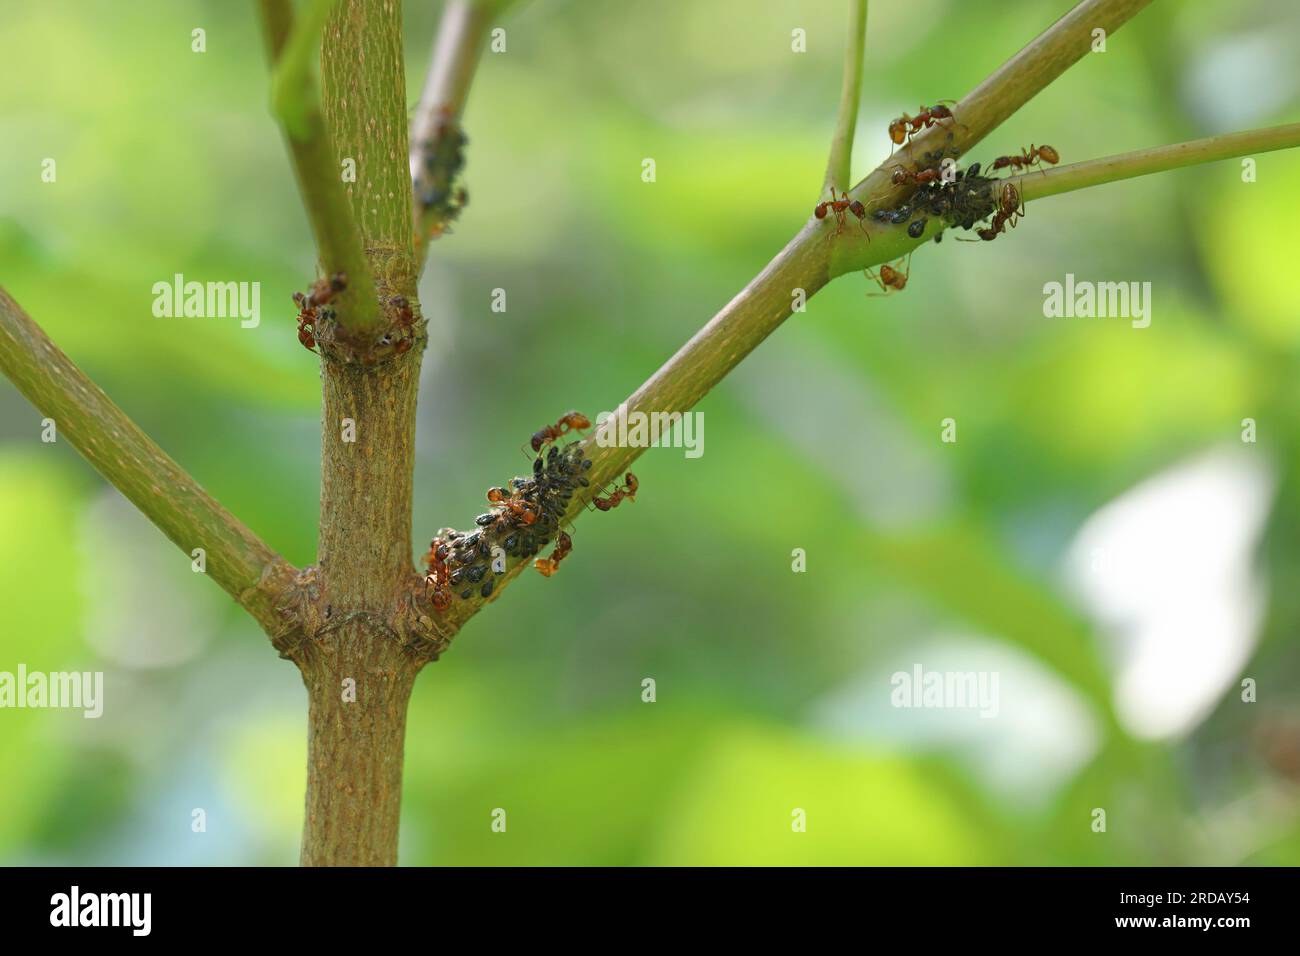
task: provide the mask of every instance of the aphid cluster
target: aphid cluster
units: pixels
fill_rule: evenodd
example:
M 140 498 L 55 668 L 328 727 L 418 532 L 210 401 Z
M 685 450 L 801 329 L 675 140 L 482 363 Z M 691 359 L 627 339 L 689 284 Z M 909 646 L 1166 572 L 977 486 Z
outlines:
M 345 273 L 338 273 L 326 278 L 322 277 L 313 284 L 308 294 L 293 292 L 293 300 L 299 309 L 298 322 L 298 338 L 301 344 L 310 351 L 315 352 L 317 329 L 317 322 L 335 318 L 334 310 L 325 307 L 346 289 L 347 282 Z
M 538 558 L 534 564 L 538 571 L 549 578 L 572 549 L 572 539 L 560 526 L 574 493 L 591 485 L 586 475 L 592 466 L 579 441 L 572 442 L 562 448 L 555 443 L 563 434 L 591 427 L 588 417 L 577 412 L 568 412 L 555 424 L 536 431 L 530 442 L 535 452 L 531 476 L 515 476 L 506 486 L 490 487 L 485 495 L 494 508 L 476 517 L 477 530 L 467 533 L 448 528 L 440 530 L 423 558 L 433 609 L 444 612 L 452 603 L 453 596 L 468 600 L 476 595 L 487 599 L 493 592 L 497 578 L 505 573 L 505 562 L 495 560 L 497 547 L 509 558 L 532 560 L 553 539 L 557 545 L 548 558 Z M 628 472 L 623 486 L 615 488 L 608 498 L 596 497 L 593 502 L 599 510 L 609 510 L 624 498 L 632 499 L 637 489 L 636 477 Z
M 993 176 L 982 175 L 980 163 L 976 163 L 945 178 L 942 167 L 944 161 L 960 153 L 955 147 L 945 146 L 924 154 L 915 168 L 896 164 L 890 180 L 894 186 L 911 185 L 917 187 L 908 199 L 893 209 L 876 209 L 872 215 L 877 221 L 900 225 L 906 223 L 908 235 L 915 240 L 923 235 L 932 215 L 950 226 L 976 231 L 980 240 L 991 241 L 1011 227 L 1025 214 L 1023 199 L 1016 187 Z M 989 172 L 1005 169 L 1018 171 L 1046 163 L 1059 163 L 1059 154 L 1052 146 L 1031 146 L 1017 155 L 997 157 L 988 167 Z M 907 273 L 882 265 L 880 277 L 870 276 L 887 289 L 901 290 L 906 285 Z M 991 217 L 990 225 L 980 228 L 978 224 Z M 941 230 L 934 238 L 938 243 L 943 235 Z
M 467 190 L 457 180 L 465 164 L 465 149 L 469 140 L 454 116 L 444 115 L 437 125 L 433 138 L 422 143 L 423 164 L 414 184 L 415 194 L 431 226 L 433 237 L 442 234 L 459 215 L 469 200 Z

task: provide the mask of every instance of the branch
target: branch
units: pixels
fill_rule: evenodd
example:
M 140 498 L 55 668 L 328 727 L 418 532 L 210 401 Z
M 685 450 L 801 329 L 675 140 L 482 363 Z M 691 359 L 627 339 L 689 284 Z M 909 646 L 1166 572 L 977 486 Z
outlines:
M 401 4 L 392 0 L 340 0 L 332 6 L 326 25 L 321 58 L 323 108 L 332 134 L 334 170 L 344 158 L 356 159 L 358 178 L 347 190 L 347 198 L 382 301 L 397 293 L 414 302 L 417 276 L 413 265 L 412 216 L 408 166 L 407 110 L 403 53 Z
M 762 271 L 625 402 L 582 446 L 593 464 L 588 474 L 590 487 L 574 495 L 563 520 L 573 522 L 596 492 L 621 477 L 645 448 L 602 443 L 630 413 L 685 413 L 792 314 L 797 294 L 807 300 L 837 275 L 895 259 L 920 243 L 907 237 L 905 229 L 871 224 L 872 242 L 855 226 L 839 232 L 832 216 L 822 221 L 811 216 L 800 231 Z M 1091 49 L 1092 30 L 1098 26 L 1112 33 L 1151 0 L 1083 0 L 954 107 L 953 143 L 960 149 L 973 145 Z M 531 564 L 527 561 L 510 564 L 488 599 L 456 600 L 437 622 L 442 638 L 449 639 L 482 607 L 499 597 L 506 584 Z M 850 191 L 853 198 L 867 198 L 873 189 L 905 197 L 907 187 L 894 188 L 889 179 L 896 157 L 888 159 Z M 912 152 L 947 146 L 948 128 L 936 126 L 912 140 Z
M 276 610 L 277 599 L 293 579 L 296 570 L 207 494 L 190 475 L 148 438 L 120 409 L 61 352 L 7 293 L 0 287 L 0 369 L 39 411 L 56 422 L 57 432 L 185 553 L 205 549 L 207 573 L 259 622 L 273 639 L 283 626 Z
M 1290 124 L 1277 127 L 1226 134 L 1175 144 L 1145 149 L 1026 174 L 1010 178 L 1017 186 L 1023 199 L 1027 201 L 1098 185 L 1193 165 L 1300 146 L 1300 124 Z
M 1093 29 L 1101 28 L 1110 36 L 1152 0 L 1083 0 L 1006 62 L 976 88 L 951 107 L 955 121 L 934 126 L 913 139 L 900 153 L 906 159 L 948 146 L 960 155 L 968 151 L 1091 50 Z M 916 246 L 903 229 L 868 223 L 869 240 L 858 228 L 846 230 L 834 244 L 830 265 L 832 277 L 897 259 Z M 895 206 L 910 194 L 912 187 L 891 185 L 890 176 L 901 155 L 896 153 L 855 186 L 849 194 L 871 207 L 876 205 Z
M 420 101 L 410 129 L 409 168 L 413 189 L 416 259 L 422 266 L 427 243 L 442 230 L 445 223 L 434 202 L 427 202 L 421 197 L 434 197 L 439 189 L 448 192 L 456 169 L 439 169 L 436 158 L 444 155 L 447 137 L 461 135 L 459 123 L 491 23 L 513 0 L 449 0 L 438 28 Z M 461 144 L 457 141 L 452 150 L 458 154 Z
M 359 335 L 372 331 L 380 320 L 375 290 L 365 251 L 342 185 L 342 165 L 337 161 L 321 111 L 319 93 L 312 72 L 311 58 L 317 48 L 321 30 L 335 0 L 312 0 L 296 23 L 288 0 L 262 0 L 260 6 L 269 59 L 273 70 L 271 86 L 272 113 L 280 120 L 325 275 L 342 272 L 348 276 L 348 287 L 337 314 L 341 328 Z
M 842 86 L 836 128 L 833 135 L 822 193 L 830 190 L 833 199 L 837 190 L 844 190 L 850 180 L 853 143 L 859 108 L 862 67 L 868 15 L 868 0 L 850 0 L 850 22 L 846 37 Z

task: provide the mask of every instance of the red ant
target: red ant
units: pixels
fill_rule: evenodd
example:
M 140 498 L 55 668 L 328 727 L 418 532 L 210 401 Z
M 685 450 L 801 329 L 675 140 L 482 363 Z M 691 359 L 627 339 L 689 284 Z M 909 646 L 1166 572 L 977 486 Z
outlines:
M 922 169 L 918 171 L 910 171 L 900 165 L 896 165 L 890 181 L 896 186 L 908 183 L 918 186 L 933 182 L 941 178 L 942 174 L 941 170 L 937 168 Z
M 994 170 L 1007 168 L 1018 169 L 1040 164 L 1040 160 L 1053 165 L 1059 163 L 1059 154 L 1053 147 L 1046 145 L 1037 147 L 1031 144 L 1027 151 L 1023 149 L 1020 155 L 1003 156 L 995 159 L 990 168 Z
M 535 560 L 534 566 L 543 576 L 550 577 L 558 571 L 560 562 L 572 551 L 572 539 L 567 533 L 560 531 L 556 540 L 556 547 L 548 558 L 539 558 Z
M 309 309 L 306 305 L 306 297 L 299 292 L 294 292 L 295 303 L 299 305 L 300 311 L 297 318 L 298 326 L 297 332 L 300 343 L 310 351 L 315 352 L 315 329 L 316 309 Z
M 572 430 L 582 431 L 591 427 L 591 423 L 588 417 L 576 411 L 569 411 L 559 419 L 555 425 L 548 425 L 533 434 L 530 443 L 534 453 L 540 453 L 544 445 L 557 440 Z
M 873 274 L 868 270 L 864 270 L 865 275 L 879 284 L 882 289 L 882 293 L 868 293 L 868 297 L 874 297 L 887 294 L 891 291 L 904 291 L 910 274 L 910 253 L 908 254 L 906 272 L 901 272 L 889 264 L 883 264 L 879 266 L 878 275 Z
M 1008 224 L 1014 229 L 1019 217 L 1023 217 L 1025 213 L 1024 201 L 1019 192 L 1013 184 L 1008 182 L 1004 184 L 999 197 L 999 205 L 989 227 L 976 230 L 981 241 L 993 241 L 999 235 L 1005 232 Z M 959 237 L 960 241 L 978 241 Z
M 592 503 L 599 511 L 608 511 L 618 506 L 624 498 L 634 501 L 639 485 L 638 479 L 633 473 L 629 472 L 625 474 L 625 481 L 623 486 L 616 486 L 607 498 L 593 497 Z
M 445 561 L 450 550 L 442 537 L 432 539 L 429 551 L 422 558 L 428 568 L 426 583 L 433 587 L 432 604 L 435 610 L 444 612 L 451 602 L 451 593 L 449 587 L 450 573 Z
M 337 273 L 327 279 L 323 277 L 314 282 L 308 295 L 298 292 L 293 293 L 293 300 L 299 308 L 298 323 L 298 338 L 301 344 L 310 351 L 315 352 L 316 341 L 315 336 L 317 319 L 332 317 L 332 311 L 320 309 L 346 289 L 347 283 L 345 273 Z
M 831 188 L 831 200 L 821 202 L 815 207 L 814 214 L 818 220 L 825 219 L 829 211 L 834 213 L 838 224 L 836 234 L 841 233 L 846 225 L 846 212 L 851 213 L 858 219 L 860 227 L 870 242 L 870 236 L 865 227 L 866 209 L 859 200 L 851 200 L 846 192 L 841 193 L 842 198 L 836 200 L 834 187 Z
M 913 117 L 906 113 L 889 124 L 888 131 L 891 141 L 896 145 L 901 145 L 923 129 L 936 125 L 938 120 L 955 118 L 947 106 L 939 105 L 928 107 L 922 105 L 917 116 Z M 956 102 L 951 100 L 941 102 Z
M 389 300 L 389 304 L 396 312 L 395 320 L 397 327 L 401 333 L 408 333 L 414 325 L 414 315 L 409 302 L 404 296 L 394 295 Z M 403 354 L 410 349 L 412 342 L 411 335 L 403 334 L 396 344 L 395 353 L 399 355 Z
M 498 524 L 503 529 L 511 524 L 511 519 L 524 525 L 531 525 L 536 521 L 538 514 L 534 506 L 503 488 L 495 487 L 489 489 L 487 493 L 487 500 L 498 506 L 499 511 Z

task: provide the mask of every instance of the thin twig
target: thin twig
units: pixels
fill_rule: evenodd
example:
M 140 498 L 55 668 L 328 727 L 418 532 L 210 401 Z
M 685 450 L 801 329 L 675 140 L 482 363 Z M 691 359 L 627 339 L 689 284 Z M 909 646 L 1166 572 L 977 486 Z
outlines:
M 837 190 L 846 190 L 851 176 L 851 162 L 855 130 L 859 109 L 861 82 L 868 15 L 868 0 L 850 0 L 849 28 L 846 35 L 842 86 L 835 131 L 833 135 L 822 194 L 829 190 L 833 198 Z
M 0 288 L 0 369 L 41 413 L 54 421 L 57 439 L 65 439 L 187 555 L 197 548 L 204 549 L 207 574 L 233 596 L 273 637 L 284 624 L 274 609 L 279 595 L 291 582 L 296 570 L 206 493 L 193 478 L 139 429 L 49 338 L 5 291 Z
M 1025 202 L 1084 188 L 1193 165 L 1300 146 L 1300 123 L 1226 134 L 1175 144 L 1144 149 L 1011 177 Z
M 428 188 L 426 157 L 437 153 L 440 138 L 449 131 L 457 129 L 486 40 L 490 25 L 513 0 L 448 0 L 438 28 L 420 101 L 410 129 L 409 165 L 413 188 L 416 259 L 423 269 L 424 252 L 437 224 L 420 198 Z
M 346 273 L 349 287 L 338 308 L 338 322 L 346 330 L 363 333 L 376 327 L 380 319 L 376 293 L 365 251 L 342 185 L 342 168 L 337 163 L 320 106 L 320 94 L 312 72 L 312 58 L 319 45 L 321 29 L 335 0 L 311 0 L 302 16 L 295 21 L 288 0 L 262 0 L 260 5 L 272 74 L 272 108 L 282 126 L 303 200 L 313 231 L 324 273 Z

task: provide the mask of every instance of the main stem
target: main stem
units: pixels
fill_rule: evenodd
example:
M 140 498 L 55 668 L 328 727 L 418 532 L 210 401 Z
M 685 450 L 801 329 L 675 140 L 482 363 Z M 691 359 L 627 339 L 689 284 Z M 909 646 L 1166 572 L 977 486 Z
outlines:
M 301 861 L 307 865 L 394 865 L 396 861 L 406 707 L 420 661 L 405 652 L 395 628 L 413 574 L 411 528 L 415 417 L 421 349 L 417 348 L 376 364 L 329 356 L 322 358 L 322 454 L 321 515 L 316 585 L 306 593 L 308 636 L 297 658 L 309 696 L 308 786 Z M 339 0 L 326 24 L 322 41 L 322 101 L 339 169 L 345 157 L 356 160 L 356 182 L 347 184 L 347 197 L 365 249 L 381 311 L 395 294 L 415 303 L 400 4 L 389 0 Z

